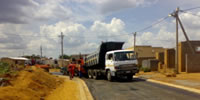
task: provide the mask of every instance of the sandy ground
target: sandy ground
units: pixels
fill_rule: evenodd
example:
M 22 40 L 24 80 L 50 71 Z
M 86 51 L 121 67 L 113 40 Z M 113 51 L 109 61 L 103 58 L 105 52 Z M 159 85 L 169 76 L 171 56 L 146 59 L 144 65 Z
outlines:
M 11 84 L 8 86 L 0 87 L 0 100 L 82 100 L 84 99 L 80 99 L 81 94 L 80 91 L 79 84 L 77 84 L 81 82 L 76 82 L 74 78 L 74 80 L 69 80 L 69 78 L 64 77 L 60 77 L 53 75 L 50 74 L 39 68 L 32 67 L 32 68 L 19 72 L 19 73 L 15 78 L 10 81 Z
M 49 96 L 50 91 L 54 90 L 58 86 L 63 83 L 64 80 L 55 76 L 51 75 L 43 70 L 39 68 L 34 67 L 30 67 L 30 68 L 24 70 L 18 73 L 18 74 L 15 78 L 10 81 L 11 84 L 9 86 L 1 87 L 0 88 L 0 100 L 44 100 L 44 99 L 48 94 Z
M 76 82 L 72 81 L 67 78 L 65 78 L 65 80 L 63 84 L 61 85 L 56 89 L 49 94 L 45 99 L 46 100 L 79 100 L 80 96 L 78 85 Z
M 176 74 L 176 77 L 167 77 L 165 76 L 167 75 L 156 72 L 141 72 L 137 74 L 137 76 L 145 78 L 152 79 L 156 80 L 170 83 L 178 85 L 180 85 L 193 88 L 200 89 L 200 73 L 188 73 L 190 74 L 186 73 Z
M 91 95 L 89 90 L 86 85 L 82 79 L 76 77 L 71 80 L 70 80 L 68 76 L 58 76 L 60 77 L 64 79 L 65 79 L 63 84 L 58 87 L 58 88 L 51 92 L 51 94 L 46 97 L 45 100 L 93 100 L 92 95 Z
M 60 69 L 49 69 L 49 72 L 60 72 Z

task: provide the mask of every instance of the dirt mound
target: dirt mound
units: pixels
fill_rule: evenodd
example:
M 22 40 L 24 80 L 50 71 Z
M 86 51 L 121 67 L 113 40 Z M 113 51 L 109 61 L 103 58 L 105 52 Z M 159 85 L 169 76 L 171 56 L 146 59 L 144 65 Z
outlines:
M 51 91 L 53 92 L 44 99 L 46 100 L 80 100 L 79 97 L 80 99 L 80 94 L 78 84 L 74 81 L 72 81 L 68 79 L 66 80 L 65 81 L 65 82 L 56 89 L 53 91 Z
M 2 87 L 0 87 L 0 100 L 43 100 L 45 96 L 46 96 L 54 89 L 62 83 L 63 83 L 63 79 L 59 78 L 55 76 L 51 75 L 48 73 L 39 68 L 32 67 L 34 68 L 26 70 L 20 72 L 18 75 L 18 77 L 10 82 L 11 84 L 10 86 Z

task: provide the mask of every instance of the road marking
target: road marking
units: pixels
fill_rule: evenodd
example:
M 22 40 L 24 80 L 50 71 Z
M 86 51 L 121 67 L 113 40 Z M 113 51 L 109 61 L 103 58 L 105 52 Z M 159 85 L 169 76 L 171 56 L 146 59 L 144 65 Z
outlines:
M 172 87 L 178 88 L 181 89 L 192 92 L 200 94 L 200 90 L 198 89 L 188 87 L 179 85 L 177 85 L 170 83 L 160 81 L 151 79 L 145 79 L 146 81 L 160 84 L 165 85 Z M 139 78 L 141 77 L 135 76 L 133 77 L 135 78 Z M 142 79 L 143 79 L 143 78 L 142 77 Z

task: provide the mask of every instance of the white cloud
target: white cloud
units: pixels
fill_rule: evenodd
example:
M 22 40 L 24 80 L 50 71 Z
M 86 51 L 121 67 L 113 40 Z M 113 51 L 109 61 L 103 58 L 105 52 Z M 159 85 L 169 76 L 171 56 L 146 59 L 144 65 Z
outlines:
M 5 47 L 0 49 L 26 49 L 27 47 L 26 42 L 28 41 L 22 37 L 28 35 L 32 35 L 32 32 L 30 31 L 25 30 L 23 27 L 23 25 L 17 24 L 19 25 L 11 24 L 0 24 L 0 35 L 4 37 L 1 37 L 0 42 L 1 45 L 5 45 L 2 47 Z
M 66 2 L 63 0 L 41 0 L 43 1 L 42 3 L 38 3 L 38 5 L 36 9 L 38 9 L 34 12 L 34 16 L 32 16 L 36 19 L 44 21 L 49 20 L 54 20 L 52 21 L 59 20 L 71 20 L 69 19 L 73 18 L 73 14 L 71 9 L 62 5 L 62 3 Z
M 70 47 L 79 46 L 80 44 L 85 42 L 84 37 L 84 36 L 83 32 L 84 33 L 86 29 L 83 25 L 75 23 L 73 23 L 59 22 L 54 25 L 44 25 L 40 27 L 40 32 L 41 36 L 47 36 L 48 39 L 52 41 L 58 41 L 59 39 L 58 37 L 62 31 L 65 36 L 64 38 L 65 40 L 64 42 L 67 47 Z M 84 38 L 75 38 L 77 37 L 82 37 Z
M 173 18 L 173 20 L 168 22 L 164 22 L 164 24 L 160 24 L 153 27 L 154 30 L 158 30 L 158 32 L 147 32 L 139 33 L 139 35 L 137 37 L 137 44 L 140 45 L 146 45 L 159 46 L 168 48 L 172 48 L 175 47 L 175 41 L 176 37 L 175 28 L 175 21 Z M 183 13 L 179 15 L 182 22 L 186 32 L 190 40 L 200 40 L 200 31 L 199 26 L 200 28 L 200 21 L 199 23 L 200 17 L 192 15 L 193 14 Z M 186 40 L 184 35 L 183 34 L 182 30 L 179 26 L 179 42 L 184 41 Z M 200 12 L 197 12 L 197 16 L 199 13 Z
M 88 3 L 94 6 L 94 5 L 99 9 L 102 14 L 109 13 L 110 13 L 121 10 L 127 8 L 134 8 L 140 6 L 147 6 L 153 4 L 159 0 L 75 0 L 76 2 L 83 3 L 87 2 Z
M 64 34 L 64 52 L 68 54 L 72 54 L 81 52 L 84 53 L 90 53 L 96 50 L 99 45 L 102 41 L 125 41 L 126 43 L 124 47 L 129 47 L 133 45 L 133 36 L 128 34 L 126 30 L 126 24 L 123 20 L 116 18 L 112 18 L 111 22 L 104 22 L 103 20 L 107 14 L 108 14 L 128 8 L 132 8 L 142 6 L 147 6 L 155 3 L 158 0 L 32 0 L 24 1 L 26 0 L 21 0 L 15 5 L 9 3 L 0 3 L 7 5 L 14 8 L 8 10 L 0 10 L 1 13 L 0 18 L 0 48 L 0 55 L 13 55 L 15 56 L 25 50 L 25 54 L 39 54 L 39 48 L 41 44 L 43 46 L 45 55 L 50 56 L 57 57 L 60 52 L 60 39 L 58 36 L 62 31 Z M 148 45 L 170 47 L 175 47 L 175 25 L 174 20 L 171 22 L 165 22 L 164 24 L 153 27 L 154 31 L 147 31 L 143 33 L 138 33 L 137 40 L 137 44 L 144 45 Z M 190 14 L 182 14 L 181 19 L 184 25 L 190 39 L 199 39 L 200 35 L 200 17 L 194 16 Z M 180 32 L 180 41 L 184 40 L 184 36 Z M 82 24 L 82 22 L 89 22 L 93 22 L 92 25 L 88 24 Z M 2 18 L 7 18 L 6 16 L 11 16 L 7 19 L 1 19 Z M 27 6 L 22 5 L 25 3 Z M 7 11 L 6 13 L 2 11 Z M 196 15 L 200 15 L 199 13 Z M 12 24 L 5 24 L 10 23 Z
M 124 33 L 124 29 L 125 25 L 124 22 L 119 19 L 115 18 L 113 18 L 110 23 L 107 23 L 99 21 L 95 21 L 93 25 L 91 27 L 91 31 L 96 34 L 97 34 L 98 37 L 103 38 L 107 37 L 107 36 L 109 37 L 115 35 L 123 34 Z

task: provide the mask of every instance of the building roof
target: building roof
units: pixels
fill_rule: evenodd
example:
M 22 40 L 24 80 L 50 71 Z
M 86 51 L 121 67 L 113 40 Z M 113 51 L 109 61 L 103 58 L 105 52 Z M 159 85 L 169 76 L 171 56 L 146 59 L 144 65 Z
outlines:
M 135 51 L 133 47 L 132 47 L 125 49 L 128 50 L 133 50 L 137 53 L 137 57 L 139 58 L 154 57 L 155 57 L 155 53 L 158 52 L 164 52 L 164 48 L 162 47 L 154 47 L 147 45 L 138 45 L 134 48 L 136 49 Z
M 29 60 L 29 59 L 22 57 L 7 57 L 7 58 L 15 60 Z

